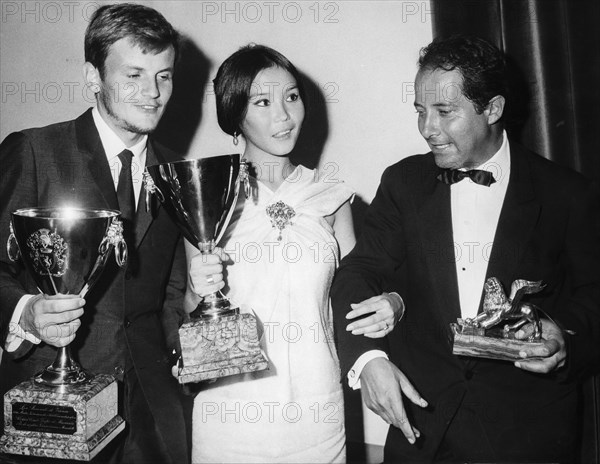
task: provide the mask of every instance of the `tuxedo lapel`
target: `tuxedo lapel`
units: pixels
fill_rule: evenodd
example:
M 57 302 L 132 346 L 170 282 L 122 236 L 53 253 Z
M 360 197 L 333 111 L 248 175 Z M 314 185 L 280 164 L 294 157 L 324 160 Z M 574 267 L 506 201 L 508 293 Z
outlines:
M 91 179 L 105 202 L 107 208 L 118 210 L 119 209 L 117 197 L 113 179 L 99 135 L 94 123 L 91 108 L 75 121 L 76 134 L 77 140 L 77 147 L 81 155 L 83 161 L 87 168 L 89 175 L 85 180 Z
M 517 267 L 525 250 L 538 219 L 541 207 L 535 196 L 533 188 L 531 167 L 527 159 L 527 154 L 521 146 L 511 144 L 511 171 L 508 187 L 501 211 L 488 266 L 486 277 L 497 277 L 506 285 L 513 283 L 506 280 L 518 274 Z
M 432 291 L 436 294 L 438 301 L 438 307 L 442 309 L 441 317 L 445 325 L 456 321 L 460 314 L 458 287 L 456 272 L 452 225 L 450 195 L 450 186 L 438 181 L 436 177 L 437 169 L 432 169 L 431 175 L 423 183 L 424 189 L 417 197 L 416 205 L 419 218 L 422 253 L 431 278 Z
M 100 137 L 94 123 L 91 108 L 76 120 L 77 146 L 92 179 L 105 203 L 107 208 L 118 210 L 119 206 L 113 179 Z M 136 217 L 135 244 L 136 249 L 146 234 L 153 219 L 151 213 L 146 211 L 145 191 L 142 185 L 138 202 Z M 147 165 L 158 164 L 158 158 L 153 146 L 149 139 L 146 160 Z

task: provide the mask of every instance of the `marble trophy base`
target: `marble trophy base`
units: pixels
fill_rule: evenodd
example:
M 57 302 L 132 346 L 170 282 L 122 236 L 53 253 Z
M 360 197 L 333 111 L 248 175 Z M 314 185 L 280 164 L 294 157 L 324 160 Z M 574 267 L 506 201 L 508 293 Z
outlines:
M 518 353 L 527 347 L 543 346 L 543 342 L 521 340 L 517 340 L 513 338 L 504 338 L 501 331 L 494 332 L 486 331 L 485 329 L 462 326 L 456 323 L 450 324 L 454 337 L 453 354 L 464 356 L 501 360 L 513 361 L 522 359 Z
M 260 347 L 256 318 L 251 314 L 246 313 L 222 317 L 212 320 L 197 320 L 183 324 L 179 330 L 179 334 L 182 351 L 182 362 L 183 366 L 179 371 L 178 381 L 183 384 L 268 369 L 268 362 Z
M 37 384 L 33 379 L 23 382 L 7 392 L 4 396 L 4 434 L 0 439 L 0 452 L 4 453 L 43 457 L 88 461 L 98 454 L 125 426 L 123 419 L 117 415 L 117 382 L 112 376 L 104 374 L 94 376 L 91 380 L 80 385 L 70 386 L 64 389 Z

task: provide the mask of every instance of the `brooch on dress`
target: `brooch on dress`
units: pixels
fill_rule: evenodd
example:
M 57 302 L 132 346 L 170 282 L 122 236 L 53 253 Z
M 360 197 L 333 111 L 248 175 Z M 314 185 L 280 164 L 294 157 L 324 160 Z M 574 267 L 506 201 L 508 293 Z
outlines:
M 281 241 L 282 237 L 281 231 L 288 225 L 292 224 L 291 220 L 296 214 L 293 208 L 281 201 L 277 201 L 276 203 L 270 205 L 266 208 L 266 212 L 270 219 L 272 227 L 279 229 L 278 241 Z

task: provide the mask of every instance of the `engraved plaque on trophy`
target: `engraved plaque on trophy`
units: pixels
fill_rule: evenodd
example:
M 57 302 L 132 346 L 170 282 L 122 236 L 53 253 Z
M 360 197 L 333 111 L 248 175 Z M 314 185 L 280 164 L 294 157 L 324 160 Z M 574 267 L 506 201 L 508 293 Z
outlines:
M 147 166 L 144 178 L 147 192 L 155 194 L 178 225 L 186 239 L 203 253 L 211 253 L 225 231 L 235 207 L 241 183 L 247 184 L 247 167 L 238 154 L 233 154 Z M 267 369 L 269 364 L 260 347 L 256 317 L 251 314 L 242 313 L 219 291 L 205 297 L 191 316 L 191 321 L 183 324 L 179 330 L 182 353 L 178 379 L 181 384 Z
M 58 348 L 55 361 L 31 379 L 19 384 L 4 395 L 4 434 L 0 440 L 0 452 L 14 454 L 88 461 L 101 451 L 126 425 L 117 412 L 117 383 L 113 376 L 105 374 L 92 375 L 86 371 L 72 358 L 69 346 Z M 122 267 L 128 257 L 118 211 L 68 208 L 26 208 L 12 212 L 7 250 L 10 259 L 14 261 L 20 259 L 42 293 L 51 295 L 62 294 L 74 294 L 83 297 L 97 281 L 114 248 L 116 262 Z
M 519 354 L 525 347 L 542 346 L 542 326 L 539 315 L 540 309 L 535 305 L 524 302 L 523 298 L 527 295 L 540 292 L 544 287 L 541 281 L 533 282 L 520 279 L 513 282 L 510 295 L 506 296 L 501 284 L 497 278 L 492 277 L 487 279 L 484 286 L 484 296 L 483 311 L 474 318 L 458 319 L 456 323 L 450 324 L 454 337 L 453 353 L 458 355 L 513 361 L 521 358 Z M 517 339 L 514 334 L 527 323 L 532 323 L 532 334 L 524 339 Z

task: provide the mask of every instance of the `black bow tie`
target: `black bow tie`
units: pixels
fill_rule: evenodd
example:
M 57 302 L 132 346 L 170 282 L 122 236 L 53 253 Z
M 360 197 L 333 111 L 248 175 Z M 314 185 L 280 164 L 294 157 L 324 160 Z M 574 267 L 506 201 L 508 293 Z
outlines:
M 465 171 L 454 169 L 443 169 L 437 177 L 438 180 L 450 185 L 460 181 L 468 177 L 474 182 L 480 185 L 489 186 L 496 181 L 491 172 L 483 170 L 471 170 Z

